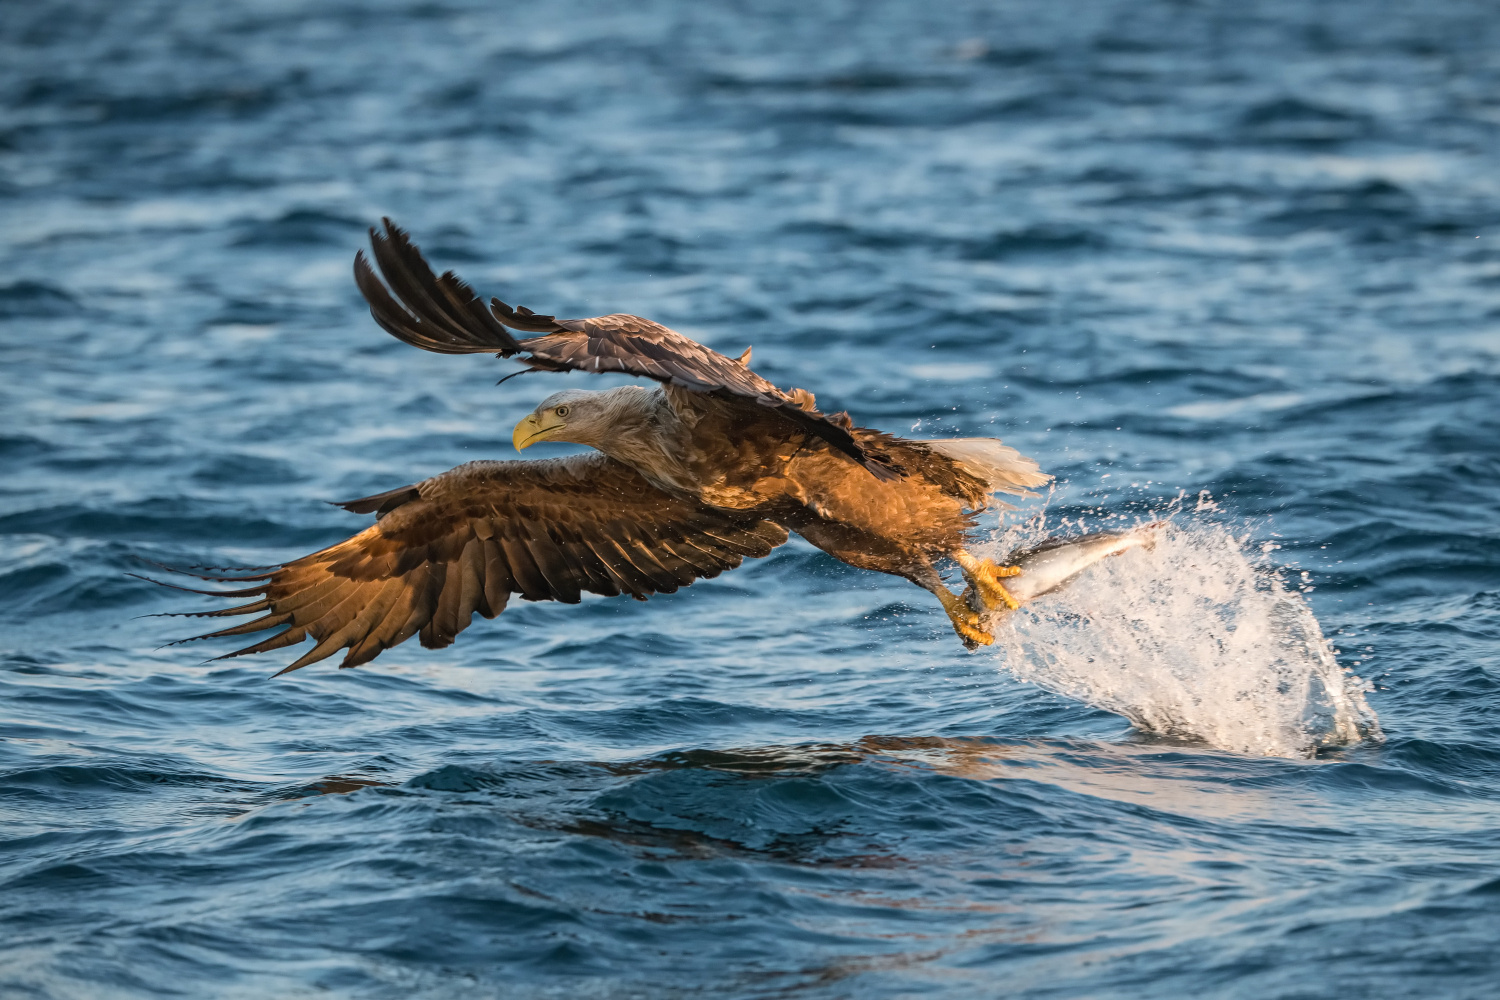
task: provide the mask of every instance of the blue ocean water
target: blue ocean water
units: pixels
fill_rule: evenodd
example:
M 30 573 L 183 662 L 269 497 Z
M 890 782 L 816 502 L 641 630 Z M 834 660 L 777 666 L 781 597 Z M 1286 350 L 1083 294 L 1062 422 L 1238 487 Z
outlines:
M 0 6 L 0 992 L 9 997 L 1489 997 L 1500 991 L 1500 18 L 1488 0 L 1000 3 L 176 2 Z M 567 316 L 636 311 L 733 354 L 753 343 L 759 372 L 892 433 L 1000 435 L 1059 476 L 1058 489 L 993 526 L 1006 539 L 1171 518 L 1157 549 L 1124 556 L 1000 627 L 995 649 L 965 653 L 930 597 L 901 581 L 845 568 L 802 543 L 668 597 L 513 606 L 440 652 L 408 644 L 353 672 L 324 664 L 271 681 L 288 656 L 201 663 L 229 646 L 166 646 L 202 623 L 147 615 L 215 606 L 132 577 L 143 562 L 267 564 L 340 540 L 368 522 L 324 504 L 408 483 L 470 459 L 509 457 L 509 428 L 544 394 L 588 379 L 534 376 L 494 387 L 508 363 L 419 353 L 376 329 L 350 280 L 351 255 L 382 214 L 408 225 L 432 260 L 511 302 Z

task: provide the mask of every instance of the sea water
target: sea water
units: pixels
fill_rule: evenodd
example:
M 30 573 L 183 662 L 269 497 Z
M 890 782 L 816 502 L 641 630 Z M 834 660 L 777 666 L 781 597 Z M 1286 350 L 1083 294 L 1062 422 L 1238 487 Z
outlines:
M 1242 536 L 1223 524 L 1180 517 L 1144 530 L 1151 541 L 1093 565 L 1067 586 L 998 619 L 999 656 L 1013 675 L 1130 719 L 1140 732 L 1195 741 L 1242 753 L 1305 757 L 1324 747 L 1346 746 L 1381 739 L 1378 720 L 1364 697 L 1369 684 L 1338 662 L 1303 593 Z M 1024 529 L 1005 532 L 1010 543 L 1028 534 Z
M 0 995 L 10 997 L 1103 998 L 1491 997 L 1500 979 L 1500 25 L 1493 0 L 1160 2 L 496 3 L 461 0 L 56 2 L 0 4 Z M 433 262 L 512 304 L 572 317 L 627 310 L 664 322 L 733 357 L 752 344 L 755 370 L 867 425 L 914 437 L 998 435 L 1058 477 L 1057 490 L 980 525 L 997 556 L 1028 539 L 1171 520 L 1155 550 L 1122 554 L 999 625 L 995 648 L 966 652 L 931 596 L 901 580 L 846 568 L 796 539 L 765 559 L 650 602 L 513 603 L 442 651 L 408 643 L 353 671 L 325 663 L 272 681 L 296 652 L 208 663 L 233 642 L 166 646 L 204 623 L 150 615 L 223 606 L 131 577 L 148 563 L 264 566 L 337 542 L 371 522 L 331 506 L 479 459 L 511 459 L 510 428 L 547 393 L 611 379 L 533 374 L 495 387 L 510 363 L 413 351 L 376 328 L 350 280 L 353 253 L 383 214 L 408 227 Z

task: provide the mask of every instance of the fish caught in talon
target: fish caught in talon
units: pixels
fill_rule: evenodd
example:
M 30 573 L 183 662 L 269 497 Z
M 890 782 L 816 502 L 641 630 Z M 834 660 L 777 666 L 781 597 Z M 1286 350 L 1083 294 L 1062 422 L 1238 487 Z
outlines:
M 1157 533 L 1167 522 L 1157 521 L 1126 532 L 1112 533 L 1094 533 L 1070 538 L 1062 537 L 1049 538 L 1036 545 L 1012 553 L 1007 559 L 1008 566 L 985 560 L 966 567 L 960 558 L 966 579 L 970 579 L 969 601 L 971 608 L 977 598 L 991 613 L 1002 605 L 1013 610 L 1068 583 L 1095 563 L 1135 548 L 1154 548 Z M 1005 598 L 992 602 L 985 591 L 990 586 L 1001 589 Z M 1014 582 L 1002 586 L 995 577 L 1001 576 Z

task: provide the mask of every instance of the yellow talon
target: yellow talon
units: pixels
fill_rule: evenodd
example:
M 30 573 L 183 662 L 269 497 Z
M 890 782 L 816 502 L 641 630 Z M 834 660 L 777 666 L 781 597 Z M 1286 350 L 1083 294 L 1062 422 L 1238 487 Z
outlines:
M 962 597 L 945 592 L 938 595 L 955 631 L 961 638 L 967 648 L 974 649 L 981 645 L 990 645 L 994 643 L 993 635 L 983 630 L 981 617 L 970 607 L 968 600 Z
M 969 583 L 978 594 L 987 609 L 994 609 L 1002 604 L 1010 610 L 1019 609 L 1020 603 L 999 580 L 1022 575 L 1021 567 L 1014 566 L 1002 566 L 990 560 L 983 560 L 970 572 L 964 573 Z

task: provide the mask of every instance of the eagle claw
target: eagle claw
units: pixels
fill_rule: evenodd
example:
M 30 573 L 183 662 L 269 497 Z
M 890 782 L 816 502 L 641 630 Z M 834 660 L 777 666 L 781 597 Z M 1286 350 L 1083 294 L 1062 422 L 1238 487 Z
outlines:
M 983 629 L 982 618 L 971 608 L 967 598 L 949 593 L 939 597 L 954 629 L 969 650 L 975 649 L 982 645 L 991 645 L 994 641 L 993 635 Z
M 1002 605 L 1014 611 L 1020 607 L 1020 603 L 999 580 L 1022 575 L 1021 567 L 1000 565 L 991 560 L 986 559 L 981 562 L 970 572 L 965 573 L 967 580 L 986 608 L 992 610 Z

